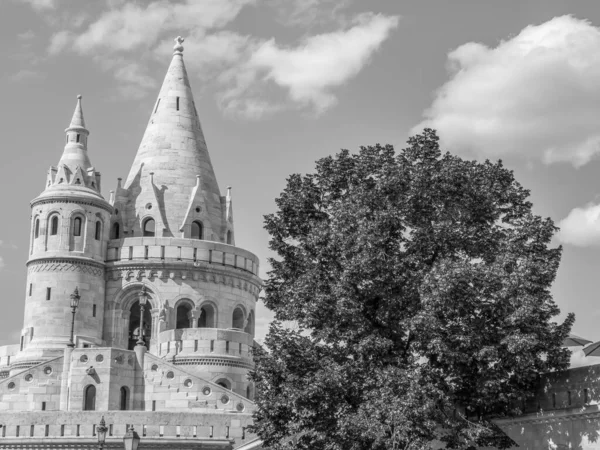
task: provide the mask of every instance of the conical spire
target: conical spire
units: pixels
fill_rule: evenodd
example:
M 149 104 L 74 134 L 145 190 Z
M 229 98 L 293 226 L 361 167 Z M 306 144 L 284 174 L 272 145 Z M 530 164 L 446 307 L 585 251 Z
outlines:
M 83 115 L 82 107 L 81 102 L 82 96 L 78 94 L 77 99 L 77 104 L 69 128 L 66 130 L 73 129 L 85 129 L 85 123 Z
M 219 189 L 197 113 L 183 58 L 183 38 L 177 37 L 172 59 L 152 112 L 145 132 L 126 181 L 124 187 L 129 192 L 127 209 L 128 227 L 136 235 L 140 229 L 139 218 L 160 213 L 164 220 L 164 230 L 157 230 L 157 236 L 186 236 L 185 228 L 191 225 L 186 222 L 192 219 L 188 213 L 191 203 L 198 194 L 204 196 L 204 204 L 193 205 L 194 216 L 193 220 L 201 220 L 206 231 L 206 239 L 219 241 L 224 239 L 224 224 Z M 201 180 L 199 188 L 196 187 L 199 175 Z M 150 172 L 154 172 L 153 181 L 150 180 Z
M 86 171 L 91 165 L 87 152 L 87 138 L 90 132 L 85 128 L 85 124 L 82 107 L 82 95 L 77 95 L 77 103 L 69 127 L 65 129 L 66 137 L 66 143 L 63 154 L 59 162 L 59 166 L 63 165 L 67 165 L 71 172 L 75 172 L 78 166 L 82 170 Z

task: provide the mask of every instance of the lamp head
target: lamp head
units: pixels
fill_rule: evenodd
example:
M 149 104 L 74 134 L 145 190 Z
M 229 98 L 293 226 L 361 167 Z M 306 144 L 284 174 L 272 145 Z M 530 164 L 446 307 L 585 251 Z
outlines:
M 78 306 L 80 300 L 80 296 L 78 291 L 78 287 L 76 287 L 74 291 L 70 296 L 70 304 L 71 308 L 76 309 Z
M 102 416 L 100 423 L 96 428 L 97 433 L 98 437 L 98 443 L 105 443 L 106 436 L 108 429 L 106 426 L 105 419 L 104 421 L 104 416 Z
M 142 306 L 145 306 L 148 300 L 149 295 L 148 294 L 146 288 L 146 286 L 144 285 L 141 290 L 139 294 L 139 301 Z
M 133 426 L 130 426 L 127 431 L 123 439 L 125 450 L 137 450 L 139 445 L 140 439 L 139 435 L 134 430 Z

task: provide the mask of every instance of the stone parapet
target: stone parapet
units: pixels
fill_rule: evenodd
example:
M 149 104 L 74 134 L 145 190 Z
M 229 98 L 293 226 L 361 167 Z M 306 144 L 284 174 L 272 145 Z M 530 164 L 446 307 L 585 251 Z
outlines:
M 203 263 L 218 266 L 225 266 L 254 274 L 258 277 L 259 271 L 259 261 L 257 256 L 246 250 L 231 245 L 210 241 L 175 238 L 140 237 L 112 240 L 108 243 L 107 262 L 111 263 L 132 261 L 175 262 L 180 261 L 199 265 Z

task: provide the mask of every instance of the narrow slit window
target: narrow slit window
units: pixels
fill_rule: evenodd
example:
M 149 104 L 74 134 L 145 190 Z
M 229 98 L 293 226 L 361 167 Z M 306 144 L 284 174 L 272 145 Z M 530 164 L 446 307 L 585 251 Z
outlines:
M 145 246 L 144 251 L 144 259 L 148 259 L 149 255 L 149 246 Z
M 45 427 L 45 437 L 48 437 L 49 435 L 49 424 L 46 424 Z
M 39 233 L 40 223 L 39 219 L 36 219 L 35 222 L 35 231 L 34 235 L 36 239 L 37 238 L 39 237 Z
M 180 100 L 178 96 L 176 99 L 176 110 L 179 111 L 179 100 Z
M 80 141 L 80 136 L 79 132 L 76 136 L 76 142 L 79 143 Z
M 82 223 L 82 219 L 78 217 L 74 219 L 73 234 L 73 235 L 77 237 L 81 236 Z
M 47 287 L 46 292 L 46 300 L 50 300 L 51 298 L 51 287 Z
M 553 393 L 552 396 L 552 407 L 555 408 L 556 408 L 556 393 Z
M 97 305 L 95 304 L 93 304 L 92 312 L 92 316 L 95 317 L 96 317 L 97 311 Z
M 101 225 L 102 225 L 100 220 L 97 220 L 95 226 L 95 240 L 99 241 L 101 238 Z
M 46 402 L 42 402 L 42 406 L 41 407 L 42 411 L 45 411 L 46 409 Z
M 32 296 L 32 291 L 33 285 L 31 282 L 29 285 L 29 296 Z
M 114 223 L 113 225 L 113 229 L 112 238 L 115 239 L 119 239 L 120 237 L 120 227 L 119 223 Z
M 161 260 L 164 260 L 165 258 L 165 246 L 161 246 Z
M 214 350 L 214 340 L 211 340 L 210 343 L 210 351 L 213 352 Z
M 54 216 L 51 220 L 51 235 L 57 235 L 58 233 L 58 216 Z

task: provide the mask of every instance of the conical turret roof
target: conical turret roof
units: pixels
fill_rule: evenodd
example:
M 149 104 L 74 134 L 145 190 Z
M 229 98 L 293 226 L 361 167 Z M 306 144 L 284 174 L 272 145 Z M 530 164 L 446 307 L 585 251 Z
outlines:
M 201 213 L 205 229 L 212 231 L 206 239 L 222 240 L 223 230 L 223 214 L 219 189 L 197 113 L 188 77 L 183 59 L 183 39 L 177 38 L 172 59 L 129 174 L 123 187 L 127 192 L 127 227 L 136 235 L 141 226 L 140 220 L 149 215 L 153 215 L 157 223 L 161 222 L 162 230 L 157 230 L 156 236 L 180 236 L 189 220 L 188 210 L 192 207 Z M 190 204 L 199 193 L 197 187 L 198 175 L 200 179 L 200 188 L 203 202 L 198 202 L 198 206 Z

